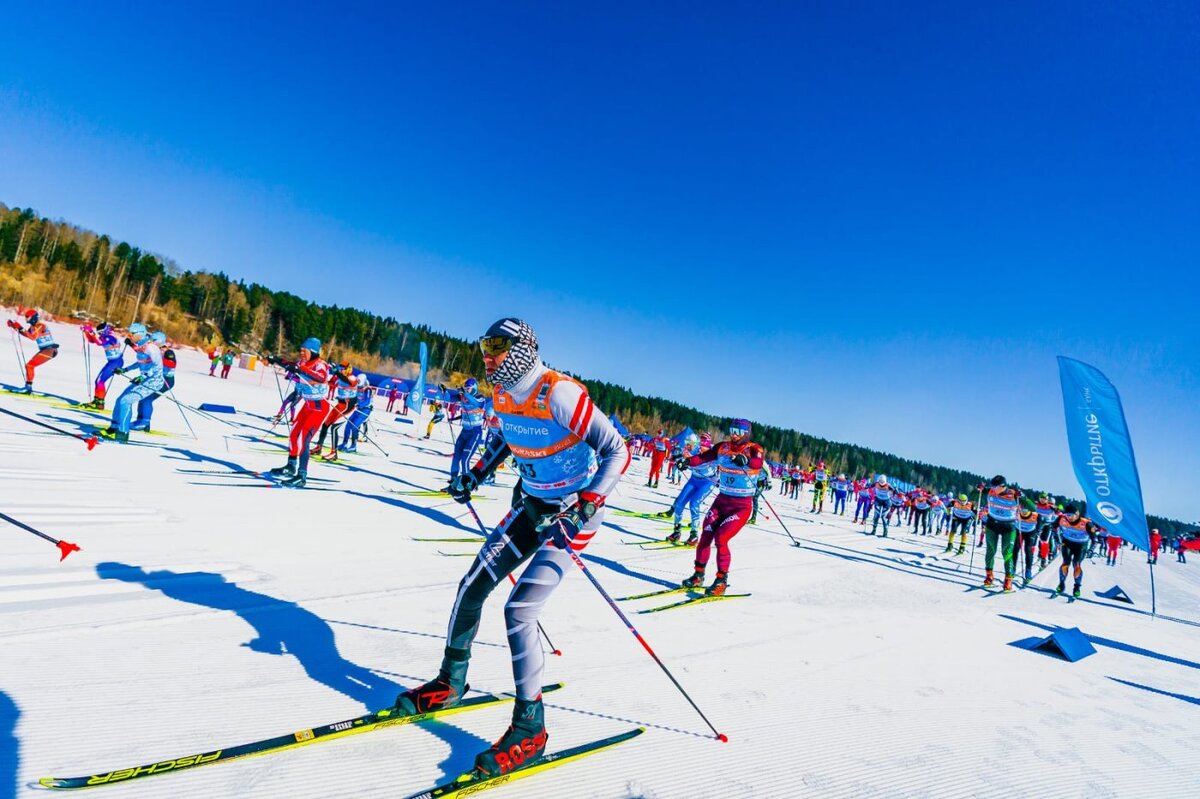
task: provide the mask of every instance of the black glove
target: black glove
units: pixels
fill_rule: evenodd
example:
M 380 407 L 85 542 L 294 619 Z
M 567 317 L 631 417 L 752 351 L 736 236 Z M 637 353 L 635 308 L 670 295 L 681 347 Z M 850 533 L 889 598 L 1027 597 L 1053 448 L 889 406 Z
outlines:
M 124 375 L 126 371 L 124 367 L 118 367 L 118 368 L 114 370 L 114 374 L 119 375 Z
M 477 488 L 479 484 L 479 477 L 470 469 L 459 474 L 452 478 L 446 491 L 455 501 L 461 504 L 468 502 L 471 498 L 471 492 Z
M 731 459 L 733 464 L 739 467 L 746 467 L 749 463 L 749 456 L 743 453 L 737 453 Z
M 124 345 L 127 346 L 134 346 L 134 342 L 128 337 L 127 336 L 124 340 Z
M 539 541 L 543 543 L 550 541 L 557 547 L 565 550 L 590 518 L 595 514 L 597 508 L 596 503 L 590 500 L 580 499 L 568 509 L 545 517 L 535 528 L 539 536 Z
M 140 385 L 143 381 L 143 376 L 138 376 L 131 379 L 131 385 Z
M 278 364 L 280 360 L 277 355 L 268 355 L 264 358 L 268 364 L 274 365 Z

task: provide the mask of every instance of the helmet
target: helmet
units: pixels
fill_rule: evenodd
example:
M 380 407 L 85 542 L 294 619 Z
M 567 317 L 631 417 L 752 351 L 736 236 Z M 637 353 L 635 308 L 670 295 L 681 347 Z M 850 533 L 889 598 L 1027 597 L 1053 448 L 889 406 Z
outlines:
M 876 480 L 877 484 L 882 485 L 887 485 L 887 480 L 885 475 L 879 475 Z
M 818 462 L 818 468 L 824 468 L 826 463 L 822 460 Z
M 349 361 L 343 361 L 339 364 L 346 375 L 352 375 L 354 372 L 353 368 Z
M 964 502 L 968 501 L 968 496 L 964 493 L 960 493 L 958 496 L 958 500 Z
M 512 317 L 506 317 L 492 324 L 478 341 L 484 356 L 496 357 L 503 353 L 508 353 L 503 362 L 489 371 L 488 376 L 491 381 L 503 387 L 511 387 L 540 363 L 537 338 L 531 327 L 523 321 Z
M 131 336 L 145 336 L 147 333 L 147 329 L 144 324 L 135 322 L 129 326 L 128 331 Z
M 729 427 L 729 431 L 731 435 L 749 436 L 751 432 L 751 424 L 748 420 L 739 418 L 732 420 Z
M 991 486 L 996 487 L 1006 484 L 1006 478 L 1002 475 L 995 475 L 991 480 Z
M 320 340 L 314 337 L 309 337 L 304 340 L 300 348 L 308 350 L 315 355 L 320 352 L 322 344 Z
M 1064 509 L 1065 513 L 1069 515 L 1076 515 L 1079 511 L 1077 507 L 1074 503 L 1069 503 Z
M 464 389 L 471 391 L 476 390 L 478 386 L 478 382 L 475 377 L 471 377 L 466 380 L 464 384 Z
M 713 442 L 711 435 L 707 433 L 702 433 L 699 438 L 700 445 L 705 448 L 711 447 Z
M 37 309 L 33 308 L 29 308 L 24 311 L 23 315 L 29 324 L 34 324 L 38 321 L 39 317 Z
M 150 335 L 151 340 L 158 344 L 165 344 L 167 339 L 166 334 L 161 331 L 157 331 Z
M 837 475 L 837 479 L 842 480 L 846 479 L 844 473 L 840 473 Z

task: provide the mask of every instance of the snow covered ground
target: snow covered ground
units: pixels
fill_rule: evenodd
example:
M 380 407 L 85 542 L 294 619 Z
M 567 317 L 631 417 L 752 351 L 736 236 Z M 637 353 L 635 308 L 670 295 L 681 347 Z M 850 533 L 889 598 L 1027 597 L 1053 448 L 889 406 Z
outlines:
M 845 518 L 815 515 L 770 494 L 800 546 L 793 546 L 774 515 L 736 537 L 730 590 L 753 596 L 631 618 L 730 743 L 719 744 L 581 574 L 559 589 L 542 622 L 563 656 L 547 658 L 546 682 L 565 680 L 566 688 L 547 697 L 551 751 L 642 725 L 648 734 L 615 749 L 490 792 L 500 797 L 1020 797 L 1199 796 L 1200 781 L 1200 563 L 1179 565 L 1167 554 L 1156 569 L 1159 618 L 1151 619 L 1148 568 L 1136 552 L 1115 569 L 1088 562 L 1081 601 L 1052 597 L 1053 569 L 1012 596 L 979 591 L 981 550 L 971 576 L 964 557 L 943 556 L 944 541 L 897 531 L 888 539 L 866 537 Z M 444 424 L 429 443 L 379 409 L 371 419 L 387 457 L 367 445 L 341 465 L 312 464 L 313 491 L 274 490 L 262 480 L 221 474 L 232 466 L 262 469 L 283 463 L 282 438 L 257 441 L 279 403 L 274 378 L 234 368 L 230 380 L 211 378 L 202 352 L 182 350 L 176 395 L 189 404 L 218 401 L 239 408 L 230 425 L 193 417 L 194 441 L 171 402 L 159 400 L 154 425 L 170 436 L 133 436 L 144 447 L 103 443 L 90 454 L 81 443 L 0 415 L 0 510 L 83 547 L 61 564 L 47 542 L 0 522 L 0 797 L 38 795 L 37 778 L 101 772 L 312 727 L 390 704 L 398 691 L 433 675 L 439 662 L 448 610 L 474 544 L 413 540 L 473 536 L 473 520 L 454 502 L 392 493 L 444 486 L 450 445 Z M 500 707 L 95 790 L 114 797 L 406 797 L 461 770 L 505 728 L 510 710 Z M 613 515 L 586 552 L 590 568 L 615 597 L 674 584 L 691 570 L 689 550 L 644 550 L 629 543 L 665 536 L 665 522 Z M 474 655 L 470 683 L 480 691 L 512 688 L 499 589 L 489 604 Z M 88 400 L 77 329 L 55 324 L 63 353 L 39 371 L 38 391 Z M 1059 627 L 1080 627 L 1098 652 L 1074 664 L 1015 645 Z M 4 393 L 0 406 L 75 431 L 104 421 L 90 414 Z M 610 506 L 639 512 L 662 509 L 674 490 L 643 488 L 645 462 L 637 460 Z M 477 508 L 488 525 L 502 517 L 513 478 L 503 472 L 496 487 L 483 489 Z M 1094 596 L 1116 582 L 1136 600 L 1132 608 Z M 19 386 L 12 356 L 0 362 L 0 380 Z M 624 602 L 628 613 L 656 602 Z M 994 465 L 1016 475 L 1021 464 Z

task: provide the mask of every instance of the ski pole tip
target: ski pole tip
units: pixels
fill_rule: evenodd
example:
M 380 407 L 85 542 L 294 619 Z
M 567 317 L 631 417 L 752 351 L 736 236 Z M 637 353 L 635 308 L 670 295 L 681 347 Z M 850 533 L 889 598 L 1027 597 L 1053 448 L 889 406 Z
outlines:
M 57 545 L 61 552 L 60 561 L 61 563 L 70 554 L 76 551 L 80 551 L 80 547 L 78 545 L 64 541 L 58 541 Z
M 557 649 L 553 650 L 553 655 L 558 656 L 562 656 L 562 654 L 561 650 Z
M 719 733 L 716 737 L 717 740 L 723 743 L 728 743 L 728 737 L 724 734 Z
M 99 441 L 95 436 L 91 436 L 84 439 L 86 445 L 87 445 L 88 451 L 92 451 Z

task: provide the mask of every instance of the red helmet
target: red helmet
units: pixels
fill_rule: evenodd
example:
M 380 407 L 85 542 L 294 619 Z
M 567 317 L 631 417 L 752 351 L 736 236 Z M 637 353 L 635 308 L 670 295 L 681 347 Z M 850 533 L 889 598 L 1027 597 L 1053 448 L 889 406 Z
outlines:
M 23 313 L 24 318 L 32 323 L 38 317 L 38 313 L 37 309 L 33 308 L 28 308 Z

